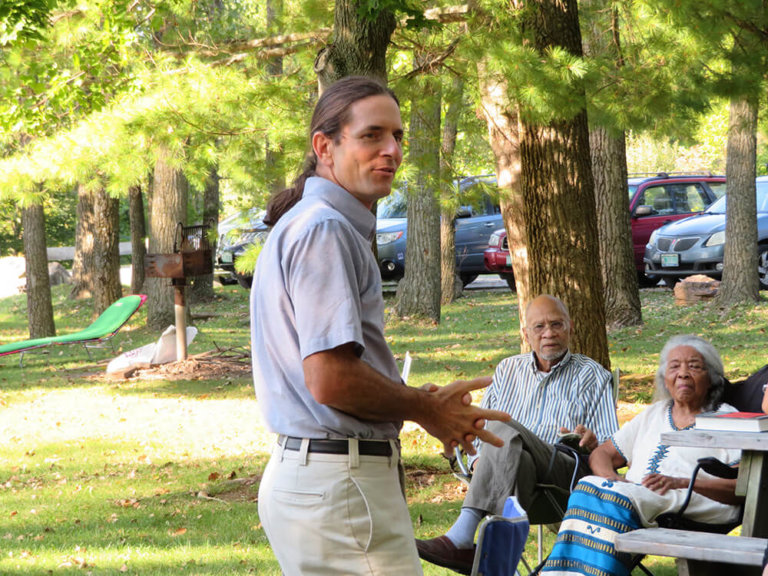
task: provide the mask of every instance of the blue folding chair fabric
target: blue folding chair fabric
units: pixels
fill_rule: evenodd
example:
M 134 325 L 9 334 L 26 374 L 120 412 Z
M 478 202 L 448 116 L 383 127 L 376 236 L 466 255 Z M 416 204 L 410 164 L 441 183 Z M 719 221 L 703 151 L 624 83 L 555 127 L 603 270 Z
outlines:
M 517 573 L 517 567 L 521 559 L 529 533 L 529 523 L 527 515 L 522 510 L 514 497 L 508 497 L 502 515 L 495 515 L 487 517 L 480 526 L 478 533 L 477 546 L 471 576 L 512 576 Z

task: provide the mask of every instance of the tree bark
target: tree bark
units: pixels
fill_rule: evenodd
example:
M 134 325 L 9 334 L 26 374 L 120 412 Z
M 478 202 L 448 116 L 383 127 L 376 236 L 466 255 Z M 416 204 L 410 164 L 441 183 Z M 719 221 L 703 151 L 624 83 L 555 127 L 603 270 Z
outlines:
M 605 324 L 605 313 L 600 268 L 593 179 L 591 165 L 585 95 L 583 89 L 575 89 L 571 97 L 585 102 L 581 111 L 571 119 L 550 121 L 548 125 L 539 125 L 522 118 L 520 136 L 523 199 L 529 262 L 530 291 L 534 294 L 549 293 L 561 298 L 569 308 L 574 328 L 571 349 L 589 356 L 605 366 L 610 367 Z M 576 0 L 536 0 L 525 22 L 533 48 L 542 53 L 559 46 L 575 55 L 582 55 L 582 48 Z
M 279 142 L 272 142 L 268 133 L 265 137 L 265 175 L 269 192 L 276 193 L 286 188 L 285 175 L 282 162 L 283 148 Z M 267 0 L 266 4 L 267 22 L 267 30 L 269 34 L 274 34 L 282 30 L 283 0 Z M 266 66 L 268 75 L 275 77 L 283 76 L 283 57 L 279 55 L 269 59 Z
M 589 137 L 595 188 L 596 211 L 598 222 L 598 238 L 605 303 L 606 324 L 611 328 L 639 325 L 642 321 L 637 272 L 634 260 L 629 209 L 629 199 L 626 191 L 627 181 L 626 151 L 624 133 L 614 134 L 608 129 L 594 126 L 590 131 Z
M 53 314 L 48 266 L 44 208 L 39 203 L 23 207 L 22 212 L 23 242 L 25 255 L 27 308 L 29 324 L 29 335 L 31 339 L 54 336 L 56 332 Z
M 182 172 L 169 164 L 169 150 L 160 149 L 155 166 L 149 220 L 149 254 L 173 254 L 175 232 L 179 222 L 183 223 L 186 217 L 188 184 Z M 174 304 L 174 291 L 169 278 L 146 278 L 145 285 L 147 296 L 147 326 L 156 330 L 162 330 L 175 321 Z
M 605 302 L 606 321 L 609 327 L 616 328 L 641 324 L 642 320 L 637 271 L 634 259 L 627 187 L 627 169 L 625 135 L 622 130 L 593 125 L 590 129 L 590 146 L 595 187 L 596 212 L 598 221 L 600 259 Z M 588 11 L 588 25 L 581 27 L 586 31 L 583 40 L 584 53 L 596 59 L 603 59 L 612 64 L 614 70 L 619 71 L 624 66 L 618 27 L 618 12 L 609 0 L 583 0 L 579 8 Z
M 722 281 L 717 297 L 719 304 L 729 306 L 740 303 L 753 303 L 759 301 L 759 288 L 756 264 L 758 260 L 756 214 L 756 138 L 758 111 L 758 100 L 755 95 L 731 98 L 727 152 L 726 173 L 728 185 L 724 255 Z
M 94 317 L 98 316 L 112 304 L 122 296 L 122 290 L 120 279 L 119 232 L 119 199 L 110 197 L 105 189 L 101 189 L 93 195 L 94 228 L 93 277 L 93 309 Z
M 478 65 L 478 73 L 483 111 L 488 127 L 489 141 L 495 157 L 497 180 L 500 191 L 500 204 L 505 225 L 518 297 L 518 307 L 520 331 L 521 352 L 530 351 L 524 336 L 525 320 L 525 304 L 531 299 L 528 278 L 529 270 L 526 228 L 523 203 L 518 115 L 516 105 L 508 100 L 507 79 L 491 73 L 482 60 Z
M 145 277 L 145 264 L 146 246 L 145 242 L 146 234 L 146 225 L 144 209 L 143 193 L 141 186 L 133 186 L 129 191 L 129 214 L 131 234 L 132 261 L 131 294 L 140 294 L 143 289 Z
M 456 190 L 454 183 L 454 172 L 452 168 L 453 156 L 457 137 L 459 120 L 463 106 L 464 80 L 460 75 L 455 75 L 452 81 L 452 85 L 449 95 L 450 100 L 446 110 L 442 134 L 440 161 L 441 202 L 440 235 L 441 257 L 441 304 L 445 305 L 454 301 L 462 293 L 463 285 L 456 272 L 455 235 L 455 222 L 456 206 L 454 201 Z
M 379 10 L 371 16 L 360 13 L 360 2 L 356 0 L 336 0 L 335 4 L 333 34 L 332 42 L 322 49 L 316 57 L 314 68 L 319 80 L 320 92 L 341 78 L 352 75 L 360 75 L 373 77 L 387 83 L 386 51 L 391 37 L 397 23 L 394 13 L 388 10 Z
M 70 293 L 70 299 L 79 299 L 91 297 L 94 283 L 93 277 L 94 263 L 94 219 L 93 196 L 82 184 L 77 184 L 78 202 L 76 210 L 77 221 L 76 225 L 75 250 L 72 271 L 72 287 Z
M 203 214 L 203 223 L 211 226 L 208 235 L 212 251 L 212 258 L 215 253 L 218 232 L 220 185 L 220 178 L 216 169 L 212 169 L 205 184 Z M 215 296 L 213 286 L 213 273 L 193 278 L 189 293 L 190 303 L 212 302 Z
M 411 142 L 409 161 L 417 170 L 416 184 L 408 189 L 408 218 L 406 251 L 407 261 L 404 277 L 398 285 L 396 311 L 401 316 L 415 316 L 426 317 L 436 323 L 440 321 L 440 213 L 438 198 L 439 185 L 441 97 L 440 78 L 431 74 L 420 76 L 420 89 L 413 92 L 418 95 L 412 103 L 410 128 Z M 428 56 L 422 53 L 414 58 L 417 69 Z

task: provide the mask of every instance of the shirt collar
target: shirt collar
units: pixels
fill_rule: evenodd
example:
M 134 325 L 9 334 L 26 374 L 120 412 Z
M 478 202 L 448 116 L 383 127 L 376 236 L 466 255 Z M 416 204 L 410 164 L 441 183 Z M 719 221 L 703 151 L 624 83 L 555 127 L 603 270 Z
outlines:
M 365 237 L 372 240 L 376 227 L 376 216 L 362 203 L 344 188 L 324 178 L 314 175 L 306 180 L 304 192 L 305 197 L 316 197 L 327 203 L 336 210 L 344 215 L 358 232 Z
M 551 373 L 559 369 L 559 367 L 566 365 L 570 360 L 572 356 L 570 350 L 567 350 L 565 354 L 559 362 L 552 367 L 549 373 Z M 538 367 L 537 367 L 535 358 L 535 354 L 532 350 L 529 354 L 530 356 L 530 365 L 533 371 L 539 371 Z

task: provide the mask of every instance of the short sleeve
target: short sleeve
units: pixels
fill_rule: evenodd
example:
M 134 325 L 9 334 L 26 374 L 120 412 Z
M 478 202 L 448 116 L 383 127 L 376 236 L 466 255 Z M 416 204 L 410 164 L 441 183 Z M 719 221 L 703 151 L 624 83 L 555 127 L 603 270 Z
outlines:
M 283 263 L 289 295 L 293 305 L 301 355 L 302 359 L 320 351 L 329 350 L 350 342 L 357 344 L 359 354 L 363 351 L 362 316 L 358 272 L 364 264 L 358 249 L 359 241 L 352 228 L 339 220 L 329 219 L 312 226 L 292 245 L 292 249 L 283 256 Z

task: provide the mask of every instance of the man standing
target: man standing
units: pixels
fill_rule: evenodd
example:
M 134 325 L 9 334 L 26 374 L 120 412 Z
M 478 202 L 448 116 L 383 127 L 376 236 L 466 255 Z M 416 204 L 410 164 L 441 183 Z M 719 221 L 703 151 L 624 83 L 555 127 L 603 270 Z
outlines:
M 470 391 L 488 385 L 488 378 L 420 389 L 405 387 L 384 337 L 381 277 L 370 246 L 376 227 L 372 204 L 390 193 L 394 175 L 402 160 L 402 125 L 396 96 L 371 78 L 347 77 L 326 90 L 317 103 L 310 126 L 311 149 L 304 170 L 292 187 L 271 200 L 265 221 L 274 226 L 258 259 L 251 296 L 253 366 L 256 394 L 268 427 L 279 436 L 259 489 L 259 517 L 285 575 L 334 574 L 421 574 L 421 570 L 400 478 L 399 430 L 404 419 L 415 420 L 449 449 L 460 444 L 474 453 L 472 442 L 477 438 L 496 446 L 502 442 L 484 427 L 487 419 L 509 419 L 506 413 L 471 406 Z
M 589 473 L 586 461 L 578 467 L 572 455 L 555 449 L 554 444 L 562 433 L 572 431 L 580 435 L 579 446 L 590 451 L 618 429 L 610 372 L 588 357 L 570 353 L 568 348 L 573 329 L 566 305 L 556 297 L 542 294 L 530 302 L 526 310 L 525 337 L 533 352 L 504 359 L 497 367 L 494 378 L 483 399 L 481 407 L 508 412 L 513 419 L 507 423 L 489 422 L 487 429 L 505 441 L 503 447 L 478 444 L 478 457 L 469 461 L 474 473 L 459 517 L 446 535 L 429 540 L 417 540 L 419 555 L 425 560 L 466 574 L 470 573 L 474 556 L 474 536 L 479 523 L 486 514 L 501 514 L 507 496 L 516 495 L 533 524 L 553 523 L 561 520 L 545 494 L 535 486 L 540 483 L 553 484 L 564 489 L 561 506 L 564 511 L 567 500 L 567 492 L 573 480 Z

